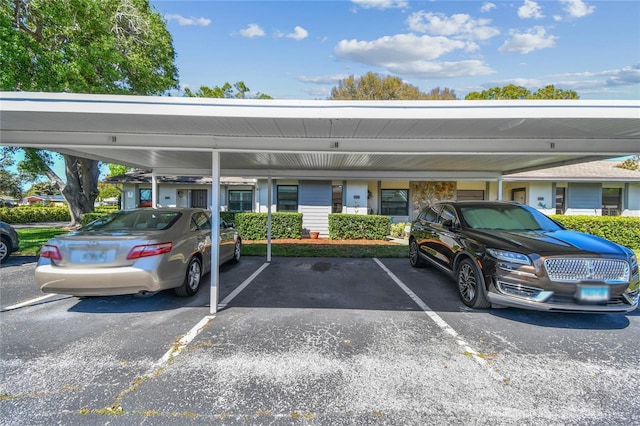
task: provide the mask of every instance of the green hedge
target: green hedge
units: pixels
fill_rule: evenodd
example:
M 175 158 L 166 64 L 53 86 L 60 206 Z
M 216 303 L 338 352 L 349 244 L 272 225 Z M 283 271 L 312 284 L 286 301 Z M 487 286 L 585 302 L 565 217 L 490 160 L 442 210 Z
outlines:
M 563 215 L 551 215 L 550 217 L 560 223 L 568 229 L 587 233 L 601 237 L 625 246 L 634 250 L 640 250 L 640 217 L 616 216 L 585 216 Z
M 235 213 L 234 224 L 239 234 L 243 239 L 250 240 L 263 240 L 267 238 L 267 213 Z M 302 213 L 272 213 L 271 232 L 272 239 L 298 239 L 302 238 Z
M 46 207 L 38 206 L 17 206 L 19 207 L 7 208 L 0 208 L 0 220 L 12 224 L 39 222 L 46 222 L 69 221 L 71 220 L 68 208 L 59 206 Z
M 235 225 L 236 220 L 235 217 L 237 213 L 238 212 L 234 212 L 224 211 L 220 213 L 220 216 L 223 221 L 227 223 L 231 223 Z
M 345 214 L 329 214 L 329 239 L 356 239 L 379 240 L 384 240 L 390 233 L 390 217 L 388 216 Z

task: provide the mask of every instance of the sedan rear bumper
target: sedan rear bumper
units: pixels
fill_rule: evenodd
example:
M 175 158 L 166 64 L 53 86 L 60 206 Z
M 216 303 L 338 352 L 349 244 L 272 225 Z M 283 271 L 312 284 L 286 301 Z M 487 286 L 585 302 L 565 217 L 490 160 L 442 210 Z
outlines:
M 67 294 L 77 296 L 104 296 L 134 294 L 142 292 L 154 292 L 179 286 L 182 282 L 162 282 L 152 272 L 131 267 L 111 268 L 97 268 L 89 272 L 85 270 L 75 270 L 71 268 L 59 268 L 48 265 L 40 265 L 36 268 L 35 275 L 36 283 L 40 286 L 41 292 L 48 293 Z

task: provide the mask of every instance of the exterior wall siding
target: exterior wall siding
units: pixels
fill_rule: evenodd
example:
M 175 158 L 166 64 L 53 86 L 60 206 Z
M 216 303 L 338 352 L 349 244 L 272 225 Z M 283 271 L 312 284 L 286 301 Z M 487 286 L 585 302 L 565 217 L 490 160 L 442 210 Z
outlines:
M 570 182 L 568 185 L 567 196 L 567 215 L 577 215 L 600 216 L 602 213 L 602 184 L 598 183 L 574 183 Z
M 303 213 L 303 235 L 305 235 L 310 231 L 315 231 L 319 232 L 321 237 L 328 237 L 329 233 L 328 224 L 328 215 L 331 213 L 332 181 L 300 181 L 298 191 L 299 189 L 298 198 L 299 212 Z

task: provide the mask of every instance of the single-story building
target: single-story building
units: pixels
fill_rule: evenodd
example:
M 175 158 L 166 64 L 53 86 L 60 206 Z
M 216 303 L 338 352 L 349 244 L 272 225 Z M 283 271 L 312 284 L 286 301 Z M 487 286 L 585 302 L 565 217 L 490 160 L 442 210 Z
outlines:
M 272 181 L 272 211 L 285 212 L 300 212 L 304 214 L 303 225 L 306 231 L 319 231 L 321 235 L 328 235 L 328 213 L 375 214 L 389 215 L 394 222 L 410 222 L 425 204 L 435 199 L 482 200 L 498 199 L 498 183 L 494 181 L 384 180 L 327 180 L 279 179 Z M 503 178 L 503 198 L 530 205 L 547 214 L 640 216 L 640 172 L 617 167 L 619 161 L 605 160 L 550 168 L 507 175 Z M 211 205 L 211 177 L 177 176 L 157 176 L 158 202 L 161 206 L 207 207 Z M 267 212 L 267 180 L 232 177 L 220 177 L 220 210 L 243 212 Z M 152 192 L 152 173 L 145 171 L 135 171 L 107 179 L 108 183 L 121 184 L 123 188 L 122 207 L 128 208 L 151 206 Z
M 20 205 L 36 205 L 59 206 L 66 206 L 67 202 L 65 198 L 61 195 L 31 195 L 33 196 L 28 196 L 21 199 Z

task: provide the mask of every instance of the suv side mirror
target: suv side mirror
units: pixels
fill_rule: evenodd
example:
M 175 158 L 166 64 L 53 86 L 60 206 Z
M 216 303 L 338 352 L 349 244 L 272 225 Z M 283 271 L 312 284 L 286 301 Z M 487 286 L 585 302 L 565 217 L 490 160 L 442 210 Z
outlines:
M 448 229 L 454 229 L 458 227 L 454 222 L 452 219 L 446 219 L 442 224 L 442 226 Z

